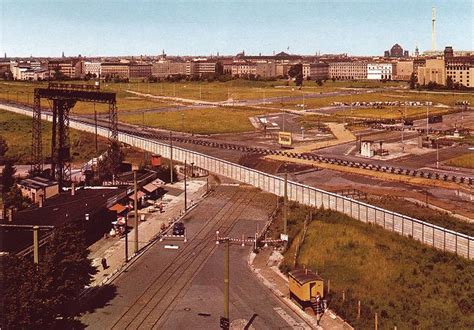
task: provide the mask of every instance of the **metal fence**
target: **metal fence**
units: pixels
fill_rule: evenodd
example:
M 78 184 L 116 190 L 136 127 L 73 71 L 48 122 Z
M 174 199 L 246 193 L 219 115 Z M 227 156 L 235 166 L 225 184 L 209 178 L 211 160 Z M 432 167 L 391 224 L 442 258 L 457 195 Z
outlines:
M 363 222 L 377 224 L 386 229 L 414 239 L 444 251 L 448 251 L 469 259 L 474 259 L 474 237 L 460 233 L 394 212 L 387 210 L 353 199 L 296 182 L 288 181 L 288 199 L 303 204 L 338 211 Z M 173 146 L 173 159 L 182 162 L 186 161 L 209 171 L 256 187 L 279 196 L 284 196 L 284 178 L 272 175 L 200 153 Z M 122 142 L 147 151 L 161 155 L 166 158 L 170 158 L 170 145 L 123 133 L 119 133 L 118 139 Z M 89 132 L 94 133 L 96 128 L 92 125 L 71 120 L 70 127 Z M 98 127 L 98 134 L 107 137 L 109 136 L 109 129 Z M 19 110 L 24 114 L 32 116 L 27 110 Z M 44 119 L 50 120 L 46 114 Z

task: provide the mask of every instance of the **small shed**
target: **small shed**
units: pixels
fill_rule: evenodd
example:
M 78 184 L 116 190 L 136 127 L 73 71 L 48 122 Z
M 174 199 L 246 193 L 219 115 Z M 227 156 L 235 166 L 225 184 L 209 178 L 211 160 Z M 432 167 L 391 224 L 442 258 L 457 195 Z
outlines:
M 289 284 L 290 298 L 298 304 L 303 309 L 307 307 L 310 307 L 311 299 L 316 297 L 318 293 L 322 298 L 324 295 L 324 290 L 323 279 L 319 275 L 312 271 L 307 269 L 297 269 L 299 270 L 294 270 L 289 273 Z

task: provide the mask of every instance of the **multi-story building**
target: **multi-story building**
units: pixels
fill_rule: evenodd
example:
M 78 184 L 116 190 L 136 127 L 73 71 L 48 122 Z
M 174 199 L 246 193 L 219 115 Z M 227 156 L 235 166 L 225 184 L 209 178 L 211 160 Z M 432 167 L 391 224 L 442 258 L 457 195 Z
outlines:
M 367 79 L 372 80 L 391 80 L 392 78 L 392 70 L 393 68 L 392 63 L 368 63 L 367 66 Z
M 172 76 L 176 76 L 180 75 L 185 76 L 189 76 L 191 71 L 191 66 L 190 62 L 177 62 L 163 61 L 161 62 L 157 62 L 152 64 L 152 75 L 159 78 L 166 78 Z
M 268 78 L 272 78 L 276 76 L 276 67 L 275 63 L 271 62 L 260 62 L 256 63 L 256 73 L 257 77 Z
M 317 62 L 319 63 L 314 63 L 310 64 L 310 76 L 312 80 L 325 80 L 329 78 L 329 64 L 322 62 Z
M 233 64 L 232 69 L 232 76 L 237 77 L 247 77 L 252 76 L 256 77 L 257 75 L 257 64 L 249 62 L 247 62 L 241 61 L 243 62 L 238 62 Z
M 329 62 L 329 78 L 333 78 L 337 80 L 363 80 L 367 79 L 368 69 L 367 62 L 355 61 L 357 62 Z
M 291 65 L 286 63 L 276 63 L 275 66 L 275 73 L 277 77 L 287 77 L 288 73 L 289 68 L 290 70 Z
M 53 76 L 55 75 L 55 72 L 59 72 L 63 76 L 72 79 L 76 79 L 81 77 L 82 71 L 82 59 L 61 59 L 59 60 L 50 60 L 48 63 L 48 70 L 50 71 L 50 75 Z
M 82 71 L 84 75 L 88 74 L 91 75 L 95 75 L 95 77 L 100 77 L 101 69 L 101 63 L 99 62 L 90 62 L 87 61 L 83 62 L 83 67 Z
M 412 61 L 396 61 L 398 62 L 393 63 L 393 80 L 408 81 L 409 81 L 413 72 L 414 68 L 414 62 Z
M 152 73 L 152 65 L 147 63 L 129 63 L 129 74 L 128 78 L 130 79 L 139 78 L 147 78 L 151 77 Z
M 452 81 L 456 84 L 456 83 L 466 87 L 474 87 L 474 54 L 473 56 L 469 56 L 455 57 L 445 58 L 446 78 L 451 77 Z
M 419 85 L 425 85 L 429 83 L 429 82 L 433 82 L 441 85 L 445 85 L 446 81 L 446 70 L 444 60 L 445 59 L 439 58 L 435 59 L 426 59 L 425 66 L 418 66 L 417 77 Z
M 102 78 L 111 78 L 115 77 L 123 79 L 128 79 L 129 77 L 129 63 L 115 62 L 103 62 L 101 65 L 101 71 L 100 73 Z
M 210 76 L 215 75 L 216 71 L 216 67 L 217 63 L 214 61 L 203 60 L 199 60 L 197 61 L 191 62 L 191 70 L 190 74 L 194 76 Z

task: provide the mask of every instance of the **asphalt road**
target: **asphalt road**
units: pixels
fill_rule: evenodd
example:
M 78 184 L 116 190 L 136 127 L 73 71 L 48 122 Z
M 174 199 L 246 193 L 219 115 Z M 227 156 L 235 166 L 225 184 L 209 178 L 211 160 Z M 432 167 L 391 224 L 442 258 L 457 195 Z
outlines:
M 112 283 L 116 288 L 115 296 L 93 311 L 82 316 L 81 322 L 92 329 L 158 328 L 163 329 L 219 329 L 219 317 L 223 314 L 223 246 L 215 244 L 215 233 L 218 229 L 222 235 L 253 236 L 257 225 L 262 226 L 277 201 L 273 195 L 261 193 L 258 189 L 247 187 L 221 186 L 183 219 L 187 229 L 188 242 L 170 241 L 158 242 L 142 256 Z M 241 319 L 246 324 L 250 323 L 257 328 L 289 328 L 303 322 L 280 302 L 251 272 L 247 264 L 249 247 L 231 246 L 231 320 Z M 165 249 L 164 244 L 179 246 L 177 250 Z M 281 309 L 290 317 L 281 317 Z

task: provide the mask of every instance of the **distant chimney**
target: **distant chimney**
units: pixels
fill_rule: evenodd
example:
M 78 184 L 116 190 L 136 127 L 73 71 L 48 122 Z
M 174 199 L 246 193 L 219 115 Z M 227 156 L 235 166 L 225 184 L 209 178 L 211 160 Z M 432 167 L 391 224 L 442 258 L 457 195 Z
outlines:
M 75 182 L 72 182 L 71 189 L 71 196 L 75 196 Z

